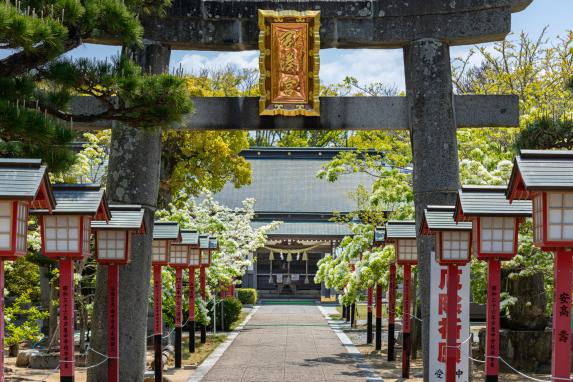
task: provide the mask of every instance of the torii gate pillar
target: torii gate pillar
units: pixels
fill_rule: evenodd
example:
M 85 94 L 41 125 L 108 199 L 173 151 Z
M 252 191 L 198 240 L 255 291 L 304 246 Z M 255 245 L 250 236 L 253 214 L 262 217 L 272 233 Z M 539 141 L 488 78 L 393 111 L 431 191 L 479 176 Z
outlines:
M 441 204 L 454 205 L 459 184 L 459 173 L 456 132 L 456 123 L 454 113 L 449 44 L 436 39 L 421 39 L 412 42 L 404 48 L 404 54 L 410 130 L 413 155 L 413 185 L 414 191 L 417 229 L 419 233 L 425 206 L 431 204 Z M 424 380 L 429 381 L 429 360 L 430 270 L 431 252 L 434 246 L 434 239 L 429 236 L 418 236 L 418 268 L 421 298 L 422 331 L 424 362 Z

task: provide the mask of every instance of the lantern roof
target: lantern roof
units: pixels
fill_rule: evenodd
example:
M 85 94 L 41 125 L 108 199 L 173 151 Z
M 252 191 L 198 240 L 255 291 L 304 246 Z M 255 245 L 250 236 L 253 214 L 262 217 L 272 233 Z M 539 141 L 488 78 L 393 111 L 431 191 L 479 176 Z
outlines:
M 51 214 L 64 215 L 85 215 L 90 216 L 96 220 L 102 220 L 109 221 L 111 218 L 111 214 L 107 200 L 105 190 L 101 188 L 99 184 L 55 184 L 51 186 L 57 203 L 55 208 Z M 45 209 L 35 209 L 30 213 L 41 215 L 50 213 Z
M 383 226 L 376 226 L 374 232 L 373 243 L 376 244 L 381 244 L 385 242 L 386 238 L 386 228 Z
M 189 245 L 198 246 L 199 244 L 199 235 L 197 231 L 195 230 L 181 230 L 181 235 L 182 239 L 181 244 L 185 245 Z
M 168 240 L 179 241 L 181 238 L 180 228 L 178 223 L 174 222 L 165 222 L 156 221 L 154 224 L 153 236 L 153 240 Z
M 218 250 L 219 248 L 218 238 L 213 236 L 209 237 L 209 249 L 212 250 Z
M 40 159 L 0 159 L 0 200 L 26 200 L 31 201 L 31 208 L 42 208 L 50 211 L 54 209 L 56 205 L 56 200 L 53 193 L 46 166 L 43 166 Z
M 457 221 L 462 221 L 469 217 L 476 216 L 519 217 L 530 217 L 532 214 L 532 204 L 530 200 L 518 200 L 510 203 L 506 196 L 507 186 L 464 185 L 458 192 L 454 213 L 454 219 Z
M 423 234 L 430 234 L 436 231 L 472 231 L 472 222 L 457 222 L 454 218 L 454 206 L 434 205 L 429 205 L 424 211 L 424 215 L 421 228 Z
M 200 235 L 199 238 L 199 244 L 201 249 L 209 249 L 210 247 L 210 243 L 209 236 L 207 235 Z
M 141 205 L 110 205 L 109 207 L 112 217 L 107 223 L 103 221 L 92 221 L 91 224 L 92 229 L 105 230 L 135 230 L 145 234 L 144 211 Z
M 407 239 L 416 239 L 416 224 L 414 220 L 400 221 L 395 220 L 386 222 L 386 240 Z
M 511 200 L 530 199 L 530 191 L 573 191 L 573 151 L 535 150 L 521 150 L 520 155 L 515 157 L 514 164 L 506 196 Z

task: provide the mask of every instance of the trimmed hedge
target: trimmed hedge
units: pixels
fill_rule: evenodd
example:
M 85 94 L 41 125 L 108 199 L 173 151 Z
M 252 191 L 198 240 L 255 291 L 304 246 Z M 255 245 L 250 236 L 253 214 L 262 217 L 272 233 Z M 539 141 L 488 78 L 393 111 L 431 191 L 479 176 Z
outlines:
M 246 304 L 255 305 L 257 301 L 257 294 L 256 289 L 250 288 L 238 288 L 237 290 L 236 288 L 238 298 L 242 304 Z

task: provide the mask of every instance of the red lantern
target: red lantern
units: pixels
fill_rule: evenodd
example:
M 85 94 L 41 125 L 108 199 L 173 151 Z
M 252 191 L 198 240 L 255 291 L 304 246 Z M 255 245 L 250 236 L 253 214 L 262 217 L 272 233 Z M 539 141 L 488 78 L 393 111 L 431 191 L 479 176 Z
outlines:
M 4 260 L 14 260 L 26 254 L 27 248 L 28 213 L 30 207 L 44 208 L 50 212 L 54 209 L 56 204 L 52 191 L 46 167 L 41 165 L 41 160 L 33 159 L 0 159 L 0 291 L 4 291 Z M 4 364 L 4 295 L 0 292 L 0 366 Z M 4 366 L 0 370 L 0 381 L 4 381 Z
M 488 291 L 486 345 L 486 359 L 485 368 L 486 380 L 497 380 L 499 372 L 499 324 L 501 279 L 500 275 L 501 265 L 500 261 L 510 259 L 517 253 L 519 224 L 522 219 L 531 215 L 531 204 L 529 200 L 517 201 L 512 204 L 505 197 L 507 186 L 463 186 L 458 193 L 454 215 L 455 221 L 471 221 L 473 229 L 473 248 L 477 258 L 488 262 Z
M 40 223 L 42 242 L 42 252 L 47 257 L 59 260 L 60 270 L 60 375 L 62 380 L 74 380 L 74 301 L 73 259 L 82 259 L 90 255 L 91 220 L 98 220 L 109 221 L 111 217 L 104 190 L 97 185 L 90 184 L 86 185 L 82 184 L 64 185 L 53 185 L 54 194 L 57 204 L 49 216 L 49 210 L 37 209 L 30 212 L 40 215 Z
M 96 251 L 96 259 L 98 263 L 107 265 L 108 273 L 108 354 L 109 358 L 108 367 L 108 382 L 119 382 L 119 266 L 128 263 L 130 258 L 131 241 L 133 234 L 145 234 L 144 211 L 140 205 L 111 205 L 110 210 L 112 217 L 109 222 L 93 221 L 91 225 L 95 233 Z
M 409 378 L 410 364 L 411 339 L 410 338 L 411 328 L 410 324 L 411 318 L 410 310 L 411 300 L 411 267 L 417 264 L 417 257 L 416 226 L 414 221 L 389 221 L 386 225 L 386 243 L 394 243 L 396 254 L 396 263 L 403 266 L 403 329 L 402 378 Z M 390 293 L 395 293 L 395 291 L 390 291 Z
M 573 278 L 572 268 L 573 252 L 573 151 L 550 151 L 522 150 L 520 155 L 515 158 L 514 165 L 506 195 L 512 201 L 532 199 L 533 219 L 533 240 L 535 245 L 543 250 L 555 252 L 554 263 L 555 278 L 553 316 L 553 346 L 552 375 L 553 379 L 570 379 L 571 345 L 571 286 Z
M 455 222 L 454 217 L 454 206 L 428 206 L 425 210 L 422 226 L 422 234 L 429 235 L 435 235 L 435 244 L 436 260 L 443 265 L 448 265 L 447 300 L 447 335 L 446 382 L 456 382 L 457 353 L 459 342 L 457 327 L 458 314 L 457 309 L 459 278 L 458 266 L 467 264 L 471 260 L 472 224 L 467 222 Z

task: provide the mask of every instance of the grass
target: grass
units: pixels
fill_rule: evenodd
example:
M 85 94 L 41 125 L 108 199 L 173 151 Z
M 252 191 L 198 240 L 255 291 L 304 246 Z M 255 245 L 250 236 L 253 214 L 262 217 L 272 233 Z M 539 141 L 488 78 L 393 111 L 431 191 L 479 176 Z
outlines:
M 251 311 L 247 311 L 243 310 L 241 312 L 238 320 L 232 324 L 231 323 L 230 330 L 232 331 L 236 329 L 246 318 L 250 312 Z
M 195 353 L 189 353 L 188 346 L 188 338 L 183 338 L 182 351 L 182 361 L 184 365 L 198 365 L 202 363 L 217 346 L 224 342 L 228 335 L 223 333 L 224 334 L 208 335 L 207 339 L 205 344 L 201 344 L 199 336 L 196 337 L 196 344 Z
M 356 319 L 366 319 L 367 317 L 367 305 L 365 304 L 357 304 L 356 307 Z M 337 319 L 341 319 L 342 315 L 342 310 L 341 306 L 337 306 L 336 309 L 339 313 L 338 316 L 335 316 L 331 318 Z

